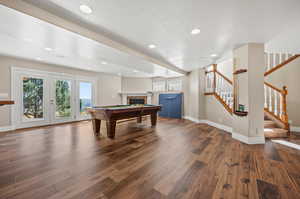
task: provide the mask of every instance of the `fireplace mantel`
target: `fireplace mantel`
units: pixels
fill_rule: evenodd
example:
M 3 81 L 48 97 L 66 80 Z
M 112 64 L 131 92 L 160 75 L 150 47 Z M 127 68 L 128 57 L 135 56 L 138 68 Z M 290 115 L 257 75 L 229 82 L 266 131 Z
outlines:
M 154 92 L 148 91 L 150 92 L 122 92 L 118 93 L 121 95 L 132 96 L 147 96 L 151 95 L 152 97 L 153 93 Z
M 136 96 L 146 96 L 147 98 L 147 104 L 152 104 L 152 100 L 153 92 L 149 92 L 151 91 L 147 92 L 120 92 L 119 94 L 121 95 L 122 99 L 122 104 L 127 104 L 127 97 Z

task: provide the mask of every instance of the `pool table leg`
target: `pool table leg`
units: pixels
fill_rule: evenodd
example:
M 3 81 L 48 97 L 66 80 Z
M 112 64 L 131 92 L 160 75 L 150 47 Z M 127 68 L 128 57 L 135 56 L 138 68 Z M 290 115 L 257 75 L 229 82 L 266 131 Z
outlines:
M 92 121 L 94 134 L 97 136 L 101 135 L 100 134 L 101 120 L 97 119 L 93 119 Z
M 142 121 L 142 117 L 140 116 L 141 117 L 137 117 L 137 123 L 141 123 Z
M 115 135 L 116 121 L 114 120 L 108 120 L 107 122 L 106 120 L 107 132 L 107 136 L 112 139 L 116 138 L 115 137 Z
M 157 112 L 153 113 L 151 115 L 151 124 L 152 126 L 156 126 L 157 120 Z

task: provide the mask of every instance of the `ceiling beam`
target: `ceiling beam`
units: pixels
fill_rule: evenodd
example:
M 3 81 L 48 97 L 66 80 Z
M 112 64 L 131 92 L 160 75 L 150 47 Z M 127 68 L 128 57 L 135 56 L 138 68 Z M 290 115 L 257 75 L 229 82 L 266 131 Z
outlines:
M 189 73 L 175 66 L 157 59 L 145 54 L 113 40 L 99 33 L 92 31 L 72 22 L 55 15 L 47 11 L 25 2 L 21 0 L 0 0 L 0 4 L 39 19 L 72 32 L 83 36 L 98 42 L 104 45 L 120 51 L 129 55 L 133 56 L 138 57 L 153 64 L 161 66 L 173 71 L 186 75 Z

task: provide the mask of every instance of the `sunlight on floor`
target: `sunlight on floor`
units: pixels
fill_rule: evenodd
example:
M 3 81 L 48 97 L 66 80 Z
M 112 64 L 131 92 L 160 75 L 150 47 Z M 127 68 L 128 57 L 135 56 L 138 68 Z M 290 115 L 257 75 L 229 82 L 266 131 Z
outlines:
M 272 142 L 273 142 L 287 146 L 292 148 L 300 150 L 300 145 L 290 142 L 283 140 L 272 140 Z

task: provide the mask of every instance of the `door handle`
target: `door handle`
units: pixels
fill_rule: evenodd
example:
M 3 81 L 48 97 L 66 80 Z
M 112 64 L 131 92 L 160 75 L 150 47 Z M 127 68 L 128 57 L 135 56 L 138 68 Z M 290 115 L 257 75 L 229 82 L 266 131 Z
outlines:
M 50 101 L 50 104 L 54 104 L 54 100 L 52 98 Z

